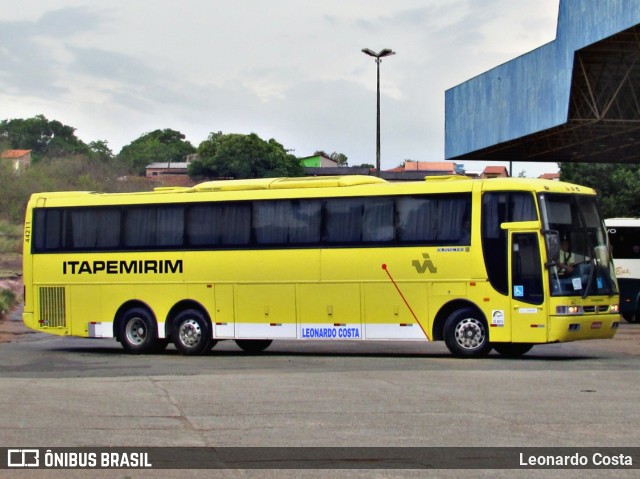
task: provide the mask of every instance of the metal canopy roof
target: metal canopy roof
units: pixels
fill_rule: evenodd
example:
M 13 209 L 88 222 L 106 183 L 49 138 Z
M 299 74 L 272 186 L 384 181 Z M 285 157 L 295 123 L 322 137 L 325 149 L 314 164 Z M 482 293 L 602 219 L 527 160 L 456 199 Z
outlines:
M 509 141 L 497 144 L 461 155 L 455 159 L 494 161 L 579 162 L 603 163 L 612 162 L 640 162 L 640 24 L 576 51 L 573 62 L 568 119 L 566 123 Z

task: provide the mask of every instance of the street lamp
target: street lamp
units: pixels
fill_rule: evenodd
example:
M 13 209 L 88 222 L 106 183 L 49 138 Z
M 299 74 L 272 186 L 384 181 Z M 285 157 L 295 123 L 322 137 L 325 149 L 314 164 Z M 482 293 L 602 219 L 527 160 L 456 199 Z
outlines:
M 376 141 L 376 168 L 377 176 L 381 176 L 380 147 L 380 68 L 381 58 L 395 54 L 395 52 L 390 49 L 384 49 L 377 53 L 367 48 L 360 50 L 364 53 L 375 58 L 377 66 L 377 118 Z

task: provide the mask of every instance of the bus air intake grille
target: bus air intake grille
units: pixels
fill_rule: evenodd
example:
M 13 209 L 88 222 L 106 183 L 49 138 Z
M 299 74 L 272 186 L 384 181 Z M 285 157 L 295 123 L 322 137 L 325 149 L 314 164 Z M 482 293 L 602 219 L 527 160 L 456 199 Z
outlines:
M 40 309 L 40 319 L 39 323 L 41 328 L 66 327 L 65 302 L 65 288 L 61 287 L 43 287 L 39 289 Z

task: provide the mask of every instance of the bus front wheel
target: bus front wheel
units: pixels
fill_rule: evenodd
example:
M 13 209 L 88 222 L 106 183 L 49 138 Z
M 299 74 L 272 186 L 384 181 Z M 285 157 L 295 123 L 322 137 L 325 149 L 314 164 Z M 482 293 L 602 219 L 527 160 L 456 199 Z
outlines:
M 175 347 L 184 355 L 200 355 L 210 350 L 212 345 L 212 336 L 209 324 L 203 314 L 196 310 L 190 309 L 182 312 L 177 315 L 174 321 L 174 327 L 172 335 Z
M 273 340 L 241 340 L 239 339 L 234 342 L 244 351 L 251 353 L 259 352 L 263 351 L 268 348 L 271 344 Z
M 485 321 L 477 311 L 471 308 L 463 308 L 453 312 L 447 319 L 444 325 L 444 336 L 445 344 L 453 355 L 459 357 L 477 357 L 486 356 L 493 347 L 489 341 L 488 330 Z
M 126 351 L 133 354 L 140 354 L 154 352 L 162 350 L 166 345 L 166 340 L 158 339 L 156 332 L 156 324 L 155 320 L 149 312 L 142 308 L 134 308 L 129 310 L 124 314 L 120 323 L 119 340 Z

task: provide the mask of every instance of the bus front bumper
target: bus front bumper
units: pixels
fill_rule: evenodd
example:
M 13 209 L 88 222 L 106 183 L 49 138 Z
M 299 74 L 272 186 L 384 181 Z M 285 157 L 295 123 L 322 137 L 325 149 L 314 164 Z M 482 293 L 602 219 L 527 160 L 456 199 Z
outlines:
M 618 329 L 620 321 L 620 314 L 593 314 L 595 315 L 557 316 L 550 316 L 548 342 L 564 342 L 591 339 L 608 339 L 614 337 Z

